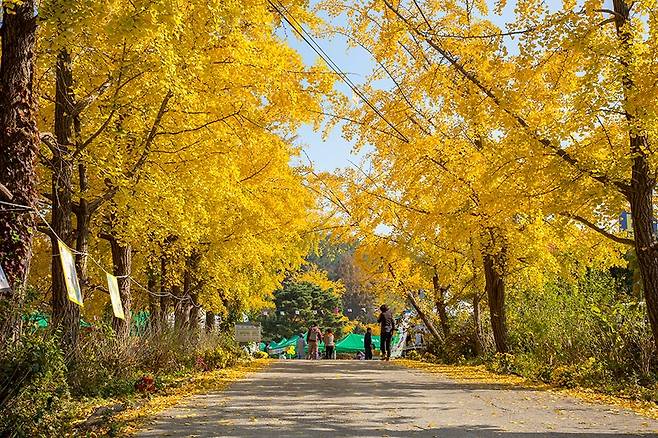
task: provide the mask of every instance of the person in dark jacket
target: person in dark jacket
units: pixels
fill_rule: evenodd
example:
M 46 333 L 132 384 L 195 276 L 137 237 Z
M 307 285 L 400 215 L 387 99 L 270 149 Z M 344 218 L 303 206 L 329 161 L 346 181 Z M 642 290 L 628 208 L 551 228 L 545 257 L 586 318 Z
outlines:
M 364 337 L 365 360 L 371 360 L 373 356 L 372 347 L 372 328 L 368 327 Z
M 381 360 L 390 360 L 391 350 L 391 344 L 393 332 L 395 329 L 395 322 L 392 313 L 386 304 L 383 304 L 380 308 L 381 313 L 378 318 L 378 321 L 380 325 L 380 348 L 382 355 Z

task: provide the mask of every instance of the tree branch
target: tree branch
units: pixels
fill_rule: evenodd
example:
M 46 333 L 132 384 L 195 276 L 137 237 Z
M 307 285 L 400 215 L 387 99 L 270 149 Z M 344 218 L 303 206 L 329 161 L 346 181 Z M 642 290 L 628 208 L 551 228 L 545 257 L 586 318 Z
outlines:
M 616 235 L 600 227 L 588 220 L 578 215 L 571 214 L 563 211 L 560 215 L 569 218 L 578 222 L 582 224 L 613 241 L 617 243 L 628 245 L 634 245 L 635 243 L 634 239 L 624 238 Z
M 145 163 L 149 154 L 158 129 L 166 110 L 169 101 L 173 96 L 173 92 L 168 90 L 163 99 L 146 139 L 142 142 L 143 148 L 142 153 L 131 169 L 125 174 L 126 179 L 131 179 L 138 173 Z M 110 200 L 119 190 L 119 186 L 113 185 L 107 189 L 104 193 L 88 203 L 89 213 L 96 211 L 104 202 Z
M 529 135 L 564 161 L 579 171 L 584 173 L 604 185 L 611 185 L 617 188 L 622 194 L 626 195 L 630 189 L 630 185 L 625 182 L 613 180 L 605 175 L 590 169 L 583 167 L 577 159 L 570 154 L 559 145 L 546 138 L 541 136 L 537 131 L 533 129 L 525 119 L 502 103 L 501 99 L 497 96 L 492 89 L 483 84 L 475 74 L 467 70 L 452 53 L 445 49 L 432 38 L 430 34 L 422 31 L 399 12 L 388 0 L 384 0 L 385 5 L 414 33 L 419 36 L 431 47 L 435 50 L 466 79 L 473 84 L 484 94 L 491 99 L 494 104 L 519 124 Z

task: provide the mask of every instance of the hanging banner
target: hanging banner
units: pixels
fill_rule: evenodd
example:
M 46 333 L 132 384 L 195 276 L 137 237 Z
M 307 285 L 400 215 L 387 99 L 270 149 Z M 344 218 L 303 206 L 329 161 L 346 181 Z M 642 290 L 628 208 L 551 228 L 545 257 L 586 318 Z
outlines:
M 77 276 L 73 254 L 70 248 L 60 240 L 58 240 L 58 246 L 60 258 L 68 296 L 69 300 L 83 307 L 83 298 Z
M 111 274 L 106 273 L 108 288 L 110 295 L 114 316 L 117 318 L 125 320 L 125 316 L 123 311 L 118 283 L 118 278 Z
M 0 266 L 0 293 L 8 292 L 12 290 L 10 286 L 7 278 L 2 268 L 2 266 Z

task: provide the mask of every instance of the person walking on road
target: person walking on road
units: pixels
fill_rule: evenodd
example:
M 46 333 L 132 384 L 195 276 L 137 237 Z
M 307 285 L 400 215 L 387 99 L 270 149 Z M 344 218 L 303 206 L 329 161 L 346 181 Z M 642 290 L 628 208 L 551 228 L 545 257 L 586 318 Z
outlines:
M 319 353 L 318 344 L 322 338 L 322 334 L 318 326 L 314 323 L 309 329 L 307 333 L 308 351 L 308 359 L 312 359 L 315 360 L 319 359 Z
M 380 325 L 380 348 L 382 355 L 381 360 L 390 360 L 391 350 L 391 344 L 393 332 L 395 329 L 395 322 L 392 313 L 386 304 L 383 304 L 380 308 L 381 313 L 378 318 L 378 321 Z
M 334 335 L 332 329 L 327 329 L 324 335 L 325 353 L 325 359 L 334 359 L 335 346 L 334 339 Z
M 365 360 L 371 360 L 373 356 L 372 345 L 372 330 L 369 326 L 364 336 L 364 344 L 365 356 Z
M 303 333 L 300 333 L 298 338 L 296 342 L 296 358 L 299 359 L 304 359 L 305 355 L 304 352 L 305 354 L 306 341 Z

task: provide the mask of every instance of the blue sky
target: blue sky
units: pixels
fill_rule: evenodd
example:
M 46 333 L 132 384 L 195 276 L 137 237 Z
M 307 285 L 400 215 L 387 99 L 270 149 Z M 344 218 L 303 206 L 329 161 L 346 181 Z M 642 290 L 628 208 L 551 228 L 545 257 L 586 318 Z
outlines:
M 343 138 L 340 127 L 336 127 L 331 131 L 326 139 L 322 139 L 322 132 L 314 132 L 312 126 L 306 125 L 298 131 L 297 143 L 302 146 L 306 154 L 299 159 L 307 165 L 309 156 L 317 171 L 332 171 L 336 169 L 351 166 L 350 161 L 358 162 L 363 154 L 352 154 L 353 144 Z M 329 56 L 350 78 L 357 86 L 364 84 L 374 67 L 374 63 L 368 53 L 361 48 L 349 48 L 345 37 L 339 35 L 331 38 L 316 39 L 316 41 Z M 309 65 L 316 64 L 319 57 L 305 42 L 298 39 L 287 25 L 283 34 L 289 44 L 301 54 L 305 63 Z M 335 88 L 350 97 L 353 93 L 343 81 L 337 81 Z
M 352 166 L 351 162 L 360 162 L 364 154 L 363 150 L 358 154 L 353 154 L 353 144 L 344 139 L 340 129 L 336 128 L 331 131 L 326 139 L 322 139 L 322 132 L 314 132 L 311 126 L 304 126 L 298 132 L 297 144 L 303 147 L 305 154 L 300 157 L 300 161 L 307 165 L 309 156 L 317 171 L 332 171 L 336 169 Z M 353 83 L 359 86 L 366 82 L 368 75 L 375 69 L 375 64 L 369 53 L 360 47 L 350 48 L 345 37 L 339 35 L 331 38 L 316 38 L 316 41 L 342 71 L 348 74 Z M 315 52 L 303 41 L 299 40 L 291 29 L 286 25 L 278 33 L 287 40 L 290 45 L 298 51 L 308 65 L 316 64 L 318 57 Z M 513 11 L 516 4 L 516 0 L 508 0 L 502 15 L 488 17 L 504 30 L 506 22 L 513 18 Z M 340 81 L 336 85 L 337 89 L 348 96 L 352 97 L 353 93 L 347 85 Z M 551 10 L 555 10 L 561 7 L 561 0 L 545 0 Z M 320 14 L 323 19 L 332 22 L 326 15 Z M 493 10 L 493 0 L 486 0 Z

